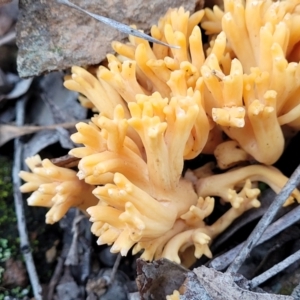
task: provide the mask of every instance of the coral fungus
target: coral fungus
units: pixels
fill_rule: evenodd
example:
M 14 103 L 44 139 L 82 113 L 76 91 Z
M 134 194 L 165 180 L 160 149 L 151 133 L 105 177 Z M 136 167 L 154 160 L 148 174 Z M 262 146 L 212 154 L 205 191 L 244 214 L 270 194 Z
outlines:
M 260 206 L 257 182 L 266 182 L 277 194 L 288 179 L 271 165 L 276 162 L 284 150 L 285 138 L 282 125 L 298 130 L 300 126 L 299 78 L 300 70 L 299 62 L 295 62 L 295 49 L 300 41 L 299 23 L 300 6 L 299 1 L 254 1 L 224 0 L 224 12 L 219 8 L 201 10 L 191 15 L 182 8 L 169 10 L 151 30 L 152 36 L 161 41 L 181 47 L 176 49 L 157 44 L 150 45 L 147 41 L 131 36 L 126 44 L 115 42 L 111 45 L 116 53 L 107 55 L 108 67 L 100 66 L 91 73 L 86 68 L 72 67 L 72 74 L 64 83 L 68 89 L 79 92 L 82 103 L 98 112 L 88 123 L 77 123 L 77 132 L 70 137 L 76 143 L 84 145 L 69 152 L 79 159 L 77 178 L 74 171 L 56 167 L 48 160 L 29 159 L 27 163 L 33 173 L 21 172 L 20 176 L 27 182 L 21 188 L 22 192 L 35 192 L 28 200 L 29 204 L 52 207 L 47 215 L 46 221 L 52 223 L 59 220 L 71 206 L 79 207 L 90 215 L 93 233 L 99 237 L 98 243 L 112 245 L 111 251 L 125 255 L 132 247 L 135 254 L 143 249 L 142 257 L 148 260 L 164 257 L 180 263 L 180 253 L 193 246 L 195 257 L 212 256 L 209 246 L 213 239 L 228 227 L 233 221 L 247 210 Z M 215 176 L 210 164 L 195 170 L 183 173 L 184 161 L 195 158 L 202 153 L 215 155 L 219 167 L 224 172 Z M 212 225 L 207 225 L 204 219 L 214 211 L 215 197 L 231 204 L 231 208 Z M 209 41 L 209 45 L 203 45 L 199 22 L 206 31 Z M 296 189 L 286 203 L 291 203 L 295 197 L 300 202 L 300 194 Z M 256 160 L 256 165 L 249 164 Z
M 33 192 L 31 196 L 27 199 L 28 204 L 33 206 L 52 207 L 46 215 L 46 222 L 51 224 L 60 220 L 71 207 L 78 207 L 84 211 L 91 206 L 97 204 L 97 199 L 92 194 L 93 187 L 78 179 L 75 171 L 55 166 L 50 160 L 46 159 L 42 161 L 40 157 L 38 155 L 26 159 L 26 163 L 32 173 L 23 171 L 21 171 L 19 175 L 24 181 L 28 181 L 21 188 L 21 192 L 26 193 Z

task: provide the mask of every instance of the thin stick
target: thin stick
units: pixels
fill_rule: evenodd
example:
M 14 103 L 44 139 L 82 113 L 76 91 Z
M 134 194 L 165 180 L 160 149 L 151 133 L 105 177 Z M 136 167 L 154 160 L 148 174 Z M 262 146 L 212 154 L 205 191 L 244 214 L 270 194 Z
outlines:
M 4 36 L 0 38 L 0 46 L 4 45 L 11 42 L 15 40 L 16 36 L 16 32 L 15 31 L 11 31 Z
M 300 220 L 300 206 L 298 206 L 277 220 L 269 226 L 262 236 L 259 241 L 256 245 L 259 245 L 270 239 L 287 228 Z M 210 262 L 209 266 L 215 269 L 220 271 L 225 269 L 234 259 L 240 251 L 245 242 L 243 242 L 225 253 L 217 257 Z
M 109 284 L 112 284 L 114 280 L 116 274 L 119 267 L 120 262 L 122 257 L 120 253 L 119 253 L 114 264 L 113 268 L 111 273 L 110 280 Z
M 14 189 L 14 198 L 15 208 L 17 219 L 17 223 L 20 240 L 20 246 L 25 262 L 27 270 L 33 291 L 34 296 L 35 300 L 42 300 L 42 290 L 36 270 L 30 246 L 30 243 L 28 238 L 24 212 L 23 201 L 21 193 L 19 189 L 21 181 L 18 175 L 20 171 L 21 167 L 21 161 L 23 146 L 19 138 L 16 138 L 14 142 L 14 162 L 12 175 L 13 179 Z M 18 127 L 24 125 L 24 111 L 25 99 L 23 98 L 18 101 L 16 105 L 16 119 Z
M 18 130 L 18 126 L 13 125 L 5 124 L 0 124 L 0 146 L 4 145 L 5 143 L 14 138 L 33 133 L 38 132 L 42 130 L 52 130 L 56 129 L 60 127 L 62 128 L 69 129 L 74 128 L 77 123 L 82 122 L 87 122 L 90 120 L 85 119 L 83 120 L 77 120 L 77 121 L 58 124 L 47 125 L 43 126 L 36 126 L 28 125 L 19 126 L 20 127 Z
M 285 269 L 292 264 L 297 261 L 300 260 L 300 250 L 298 250 L 298 251 L 291 255 L 287 258 L 281 262 L 277 264 L 263 273 L 258 276 L 254 278 L 250 281 L 250 286 L 253 288 L 258 286 L 269 279 L 270 278 L 276 275 L 280 272 Z
M 226 272 L 230 272 L 237 273 L 243 263 L 252 250 L 259 240 L 264 232 L 267 228 L 274 218 L 277 212 L 282 206 L 299 183 L 300 181 L 300 164 L 290 178 L 286 184 L 275 198 L 275 199 L 250 235 L 244 245 L 242 249 L 233 262 L 228 268 Z
M 138 37 L 142 38 L 150 42 L 162 45 L 167 47 L 176 49 L 180 49 L 180 46 L 172 45 L 170 45 L 154 38 L 142 32 L 131 27 L 116 21 L 112 19 L 108 18 L 95 14 L 83 9 L 67 0 L 57 0 L 57 2 L 68 6 L 76 9 L 88 15 L 97 20 L 118 30 L 121 32 Z
M 47 294 L 47 300 L 52 300 L 53 298 L 54 293 L 54 289 L 56 288 L 57 283 L 58 283 L 61 276 L 62 270 L 63 270 L 65 258 L 63 257 L 59 257 L 56 265 L 55 270 L 49 284 Z

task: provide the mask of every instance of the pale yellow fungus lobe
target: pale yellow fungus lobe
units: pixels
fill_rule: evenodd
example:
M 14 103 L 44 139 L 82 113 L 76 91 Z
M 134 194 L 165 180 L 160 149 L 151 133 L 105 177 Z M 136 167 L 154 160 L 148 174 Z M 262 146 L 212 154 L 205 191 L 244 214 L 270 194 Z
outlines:
M 236 141 L 229 140 L 219 144 L 215 149 L 214 151 L 214 155 L 217 161 L 218 167 L 221 169 L 228 169 L 241 163 L 249 161 L 250 158 L 248 153 L 243 150 Z
M 166 300 L 180 300 L 180 295 L 179 291 L 175 290 L 174 290 L 172 294 L 173 295 L 170 295 L 166 296 Z
M 20 190 L 24 193 L 33 192 L 31 196 L 27 199 L 28 205 L 37 206 L 50 207 L 50 209 L 46 215 L 46 223 L 53 224 L 61 219 L 71 207 L 77 207 L 84 211 L 91 206 L 97 204 L 97 198 L 92 193 L 93 187 L 78 179 L 75 171 L 60 167 L 55 166 L 50 160 L 46 159 L 42 161 L 40 157 L 36 155 L 25 160 L 32 173 L 21 171 L 19 175 L 26 183 L 21 186 Z
M 288 178 L 284 176 L 281 172 L 276 169 L 272 167 L 265 166 L 259 165 L 252 165 L 235 169 L 225 173 L 206 177 L 200 178 L 196 185 L 197 193 L 203 197 L 210 196 L 217 196 L 221 198 L 224 202 L 230 202 L 232 206 L 238 208 L 240 200 L 241 200 L 236 192 L 238 189 L 239 185 L 247 180 L 258 182 L 258 181 L 263 182 L 267 184 L 277 193 L 281 190 L 286 183 Z M 298 190 L 294 190 L 290 198 L 295 198 L 300 203 L 300 194 Z M 216 190 L 216 184 L 218 187 Z

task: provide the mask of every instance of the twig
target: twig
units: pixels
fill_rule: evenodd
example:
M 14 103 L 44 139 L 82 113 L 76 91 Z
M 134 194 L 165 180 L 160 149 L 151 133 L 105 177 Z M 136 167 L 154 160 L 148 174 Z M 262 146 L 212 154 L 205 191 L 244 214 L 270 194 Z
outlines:
M 21 184 L 21 181 L 18 175 L 20 171 L 21 167 L 21 161 L 23 146 L 19 138 L 16 138 L 14 142 L 14 161 L 12 177 L 13 177 L 14 191 L 14 198 L 15 208 L 17 219 L 18 230 L 20 239 L 20 246 L 25 262 L 27 270 L 33 291 L 34 296 L 36 300 L 42 300 L 42 288 L 41 288 L 33 259 L 29 241 L 27 233 L 22 196 L 19 188 Z M 18 126 L 22 126 L 24 122 L 24 107 L 26 98 L 18 100 L 16 107 L 16 120 Z
M 233 262 L 228 268 L 226 272 L 230 272 L 237 273 L 243 263 L 251 251 L 260 239 L 262 235 L 274 218 L 277 212 L 282 206 L 299 183 L 300 181 L 300 164 L 290 178 L 286 184 L 275 198 L 275 199 L 250 235 L 244 245 L 242 249 Z
M 251 277 L 253 277 L 260 273 L 260 270 L 266 265 L 267 261 L 269 261 L 271 254 L 276 253 L 282 246 L 282 244 L 280 243 L 278 243 L 270 249 L 268 251 L 264 256 L 260 263 L 259 264 L 254 270 Z
M 0 39 L 0 46 L 4 45 L 11 42 L 15 40 L 16 36 L 16 32 L 14 31 L 10 31 L 10 32 L 6 34 L 6 35 L 1 38 Z
M 66 217 L 63 222 L 63 220 L 60 221 L 60 225 L 63 230 L 64 228 L 64 239 L 63 246 L 60 257 L 58 259 L 56 267 L 52 277 L 48 286 L 47 295 L 47 300 L 53 300 L 53 297 L 55 289 L 57 285 L 61 279 L 66 259 L 70 251 L 70 247 L 69 243 L 65 241 L 66 239 L 66 235 L 68 238 L 71 233 L 71 229 L 68 223 L 72 223 L 73 225 L 73 221 L 68 221 L 70 214 L 72 217 L 72 212 L 69 210 Z M 62 222 L 63 224 L 65 220 L 66 223 L 65 226 L 62 226 Z M 75 218 L 73 215 L 73 219 Z
M 79 241 L 82 248 L 83 254 L 81 258 L 81 266 L 82 264 L 81 271 L 81 277 L 80 275 L 81 282 L 86 282 L 88 277 L 90 276 L 91 270 L 91 256 L 92 250 L 91 243 L 92 235 L 91 231 L 86 228 L 90 228 L 89 223 L 88 224 L 89 221 L 86 217 L 83 221 L 81 226 L 85 227 L 85 233 L 79 236 Z M 85 226 L 83 226 L 87 224 L 89 225 Z
M 110 278 L 110 282 L 107 284 L 112 284 L 114 280 L 116 274 L 120 263 L 122 257 L 120 253 L 119 253 L 114 264 L 111 274 Z
M 254 278 L 250 281 L 250 286 L 253 288 L 258 286 L 270 278 L 276 275 L 280 272 L 285 269 L 292 264 L 298 260 L 300 260 L 300 250 L 298 250 L 298 251 L 291 255 L 287 258 L 281 262 L 277 264 L 263 273 L 258 276 Z
M 159 44 L 167 47 L 176 49 L 180 49 L 180 46 L 167 44 L 148 35 L 142 32 L 124 24 L 108 18 L 95 14 L 83 9 L 67 0 L 57 0 L 57 2 L 68 6 L 76 9 L 88 15 L 97 20 L 118 30 L 121 32 L 138 37 L 139 37 L 153 43 Z
M 20 126 L 20 128 L 17 126 L 6 124 L 0 124 L 0 146 L 4 145 L 7 142 L 12 139 L 20 136 L 34 133 L 38 132 L 42 130 L 54 130 L 60 127 L 63 128 L 67 129 L 74 128 L 77 123 L 82 122 L 87 122 L 88 120 L 84 119 L 86 120 L 77 120 L 77 121 L 58 124 L 47 125 L 43 126 L 30 126 L 32 125 L 24 126 Z
M 101 277 L 100 278 L 100 282 L 102 279 L 105 283 L 105 285 L 106 287 L 111 286 L 114 280 L 122 258 L 121 254 L 119 253 L 114 263 L 113 269 L 112 270 L 110 276 L 105 275 Z
M 76 214 L 73 221 L 72 228 L 73 236 L 71 245 L 67 256 L 64 264 L 67 266 L 72 265 L 78 265 L 79 258 L 78 257 L 78 240 L 80 227 L 79 229 L 79 223 L 86 217 L 85 215 L 81 215 L 79 210 L 77 208 L 76 213 Z
M 64 265 L 65 257 L 62 256 L 58 258 L 57 266 L 56 264 L 55 270 L 48 286 L 47 295 L 47 300 L 51 300 L 53 299 L 54 291 L 55 288 L 60 279 L 62 271 Z
M 300 206 L 298 206 L 269 226 L 260 239 L 257 245 L 259 245 L 270 239 L 282 231 L 295 223 L 300 220 Z M 234 259 L 240 251 L 243 246 L 245 242 L 243 242 L 232 249 L 221 255 L 217 257 L 210 262 L 209 266 L 217 270 L 224 270 Z

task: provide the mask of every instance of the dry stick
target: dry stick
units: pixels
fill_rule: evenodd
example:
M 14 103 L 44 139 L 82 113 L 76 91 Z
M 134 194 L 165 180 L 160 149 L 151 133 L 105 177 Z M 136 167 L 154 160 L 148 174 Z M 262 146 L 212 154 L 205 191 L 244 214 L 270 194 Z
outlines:
M 61 276 L 62 270 L 64 266 L 65 258 L 63 257 L 59 257 L 53 274 L 49 284 L 48 287 L 47 296 L 47 300 L 53 300 L 54 290 Z
M 114 264 L 113 268 L 111 273 L 110 280 L 109 284 L 112 284 L 114 280 L 116 274 L 120 263 L 122 257 L 120 253 L 119 253 Z
M 270 259 L 270 257 L 272 254 L 277 252 L 278 254 L 279 249 L 283 248 L 281 243 L 276 243 L 275 246 L 274 246 L 270 249 L 268 251 L 264 256 L 258 265 L 254 270 L 251 277 L 255 277 L 259 275 L 256 274 L 259 274 L 260 271 L 266 264 Z
M 78 257 L 78 246 L 79 228 L 79 224 L 82 220 L 83 219 L 87 217 L 85 215 L 81 215 L 79 210 L 77 208 L 76 213 L 76 214 L 73 221 L 72 228 L 73 236 L 70 248 L 64 264 L 67 266 L 72 265 L 78 265 L 79 258 Z
M 55 270 L 48 286 L 47 295 L 47 300 L 53 300 L 53 296 L 55 291 L 55 289 L 58 283 L 61 278 L 63 269 L 64 268 L 65 262 L 70 251 L 70 247 L 68 243 L 64 243 L 63 246 L 60 257 L 58 259 L 57 264 L 55 268 Z M 64 235 L 68 234 L 65 231 Z
M 87 119 L 83 120 L 79 120 L 72 122 L 42 126 L 35 126 L 27 125 L 29 126 L 23 124 L 18 131 L 16 131 L 17 127 L 17 126 L 5 124 L 1 124 L 0 127 L 0 146 L 4 145 L 7 142 L 12 139 L 20 136 L 34 133 L 38 132 L 42 130 L 54 130 L 60 127 L 67 129 L 69 129 L 74 128 L 77 123 L 82 122 L 87 122 L 90 120 Z
M 277 264 L 263 273 L 258 276 L 254 278 L 250 281 L 250 285 L 253 289 L 254 288 L 258 286 L 262 283 L 266 281 L 270 278 L 276 275 L 283 270 L 292 264 L 300 259 L 300 250 L 298 250 L 298 251 L 291 255 L 287 258 L 281 262 Z
M 244 245 L 242 249 L 233 262 L 228 268 L 226 272 L 230 272 L 237 273 L 243 263 L 249 254 L 261 237 L 262 235 L 274 218 L 277 212 L 282 206 L 299 183 L 300 181 L 300 165 L 299 165 L 283 188 L 275 198 L 274 202 L 270 206 L 266 212 L 256 226 L 248 238 Z
M 21 162 L 22 152 L 23 146 L 19 138 L 16 138 L 14 142 L 14 160 L 12 176 L 13 177 L 14 193 L 14 198 L 15 208 L 17 219 L 18 230 L 20 239 L 20 245 L 21 251 L 23 255 L 33 291 L 34 296 L 35 300 L 42 300 L 42 289 L 40 285 L 33 258 L 27 233 L 22 196 L 19 188 L 21 184 L 21 181 L 18 175 L 20 171 L 21 167 Z M 24 112 L 25 98 L 18 100 L 16 107 L 16 121 L 18 126 L 22 126 L 24 123 Z
M 283 216 L 268 227 L 261 237 L 259 241 L 256 245 L 259 245 L 270 239 L 287 228 L 300 220 L 300 206 L 298 206 L 291 211 Z M 225 253 L 217 257 L 210 262 L 209 266 L 215 269 L 220 271 L 225 269 L 234 259 L 241 250 L 245 242 L 243 242 Z
M 129 26 L 109 18 L 98 15 L 85 10 L 71 2 L 67 0 L 57 0 L 57 2 L 68 6 L 76 9 L 88 15 L 97 20 L 118 30 L 121 32 L 138 37 L 139 37 L 150 42 L 166 46 L 167 47 L 176 49 L 180 49 L 180 46 L 175 45 L 171 45 L 156 39 L 140 31 Z
M 14 30 L 8 33 L 4 36 L 0 38 L 0 46 L 4 45 L 11 42 L 15 40 L 16 36 L 16 32 Z

